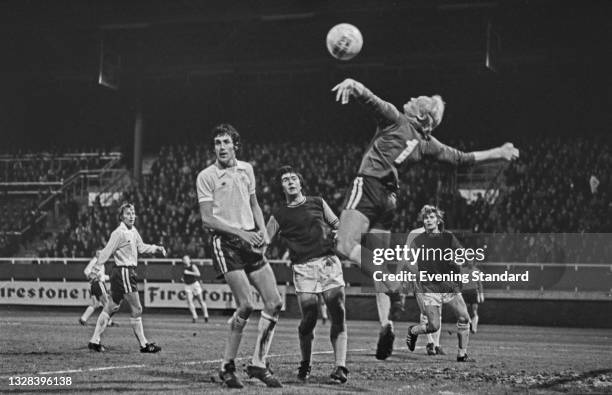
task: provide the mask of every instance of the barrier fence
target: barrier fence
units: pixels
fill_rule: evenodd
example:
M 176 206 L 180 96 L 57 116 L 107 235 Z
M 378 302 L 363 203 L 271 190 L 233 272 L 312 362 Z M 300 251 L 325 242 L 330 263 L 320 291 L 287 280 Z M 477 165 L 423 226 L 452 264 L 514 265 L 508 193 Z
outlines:
M 487 298 L 492 299 L 592 300 L 612 301 L 612 264 L 510 263 L 488 262 L 479 265 L 483 272 L 489 274 L 519 274 L 528 272 L 528 281 L 515 282 L 497 281 L 483 283 Z M 12 304 L 7 296 L 8 288 L 15 289 L 16 283 L 24 284 L 18 288 L 37 290 L 42 286 L 56 287 L 58 283 L 81 283 L 88 288 L 82 271 L 90 260 L 86 258 L 0 258 L 0 304 Z M 141 259 L 137 268 L 138 276 L 142 281 L 138 289 L 144 292 L 144 297 L 148 297 L 147 290 L 156 285 L 163 290 L 179 292 L 182 288 L 182 278 L 183 266 L 180 259 Z M 371 281 L 356 267 L 345 261 L 343 270 L 348 295 L 358 295 L 371 294 L 373 290 Z M 286 293 L 293 293 L 292 280 L 292 272 L 288 261 L 278 260 L 270 260 L 279 285 L 286 287 Z M 213 288 L 225 284 L 213 268 L 211 259 L 193 259 L 192 261 L 200 266 L 204 286 Z M 70 296 L 70 291 L 66 290 L 66 295 Z M 112 263 L 107 263 L 108 270 Z

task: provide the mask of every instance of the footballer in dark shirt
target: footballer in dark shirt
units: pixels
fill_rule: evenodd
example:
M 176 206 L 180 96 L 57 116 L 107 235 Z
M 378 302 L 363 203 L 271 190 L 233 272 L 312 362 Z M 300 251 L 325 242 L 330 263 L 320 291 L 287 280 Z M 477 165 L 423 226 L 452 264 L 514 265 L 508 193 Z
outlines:
M 302 317 L 298 330 L 301 355 L 301 361 L 297 377 L 304 382 L 309 378 L 311 369 L 312 346 L 318 315 L 318 297 L 322 295 L 326 305 L 331 322 L 330 335 L 335 361 L 335 366 L 330 378 L 343 383 L 347 381 L 348 371 L 346 367 L 347 337 L 345 313 L 345 298 L 343 273 L 341 263 L 334 251 L 335 247 L 333 232 L 338 226 L 338 219 L 323 198 L 306 196 L 302 193 L 303 181 L 301 174 L 288 165 L 279 169 L 276 181 L 282 190 L 284 201 L 278 209 L 274 211 L 267 224 L 267 231 L 271 239 L 277 237 L 288 247 L 292 266 L 293 278 Z
M 443 222 L 443 212 L 437 207 L 430 205 L 425 205 L 418 216 L 423 222 L 424 232 L 420 233 L 412 242 L 411 248 L 419 248 L 423 249 L 423 254 L 419 255 L 417 284 L 415 293 L 421 313 L 427 317 L 420 324 L 408 327 L 407 344 L 410 350 L 414 351 L 418 335 L 438 332 L 440 328 L 442 304 L 446 304 L 454 313 L 457 319 L 458 352 L 457 357 L 457 362 L 467 362 L 472 360 L 467 356 L 467 350 L 469 339 L 470 318 L 465 303 L 461 294 L 460 282 L 453 279 L 461 275 L 460 266 L 455 263 L 454 257 L 458 249 L 463 247 L 452 233 L 441 229 Z M 454 253 L 448 254 L 449 250 Z

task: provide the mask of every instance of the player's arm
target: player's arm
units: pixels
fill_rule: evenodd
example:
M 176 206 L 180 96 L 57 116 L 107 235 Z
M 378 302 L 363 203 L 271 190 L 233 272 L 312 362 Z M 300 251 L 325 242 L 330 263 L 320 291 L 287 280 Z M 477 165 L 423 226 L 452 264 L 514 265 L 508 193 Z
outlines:
M 270 244 L 270 238 L 268 234 L 262 211 L 257 199 L 255 192 L 250 195 L 250 204 L 253 214 L 254 219 L 256 226 L 262 235 L 262 242 L 266 245 Z
M 483 303 L 485 299 L 483 285 L 481 280 L 479 279 L 478 278 L 477 285 L 477 299 L 478 303 Z
M 135 230 L 137 246 L 137 250 L 139 254 L 146 253 L 150 254 L 161 253 L 164 257 L 166 254 L 165 247 L 152 244 L 148 244 L 144 243 L 138 231 L 134 229 Z
M 343 104 L 347 104 L 352 96 L 353 97 L 372 112 L 379 121 L 387 124 L 397 122 L 400 116 L 400 113 L 394 105 L 381 99 L 373 93 L 361 83 L 355 80 L 349 78 L 342 81 L 331 90 L 336 92 L 336 101 L 340 101 Z
M 266 226 L 266 229 L 270 239 L 270 241 L 272 241 L 278 232 L 280 228 L 280 226 L 277 221 L 275 217 L 271 215 Z
M 184 270 L 183 274 L 188 275 L 190 275 L 198 277 L 200 276 L 200 274 L 199 270 L 195 264 L 193 265 L 192 266 L 192 270 Z
M 264 250 L 263 248 L 262 252 L 265 257 L 265 251 L 266 247 L 270 244 L 270 238 L 267 231 L 263 213 L 257 199 L 256 192 L 256 182 L 255 178 L 254 171 L 251 165 L 248 165 L 247 170 L 247 174 L 249 181 L 249 189 L 250 198 L 249 202 L 253 215 L 255 224 L 258 230 L 258 236 L 261 236 L 262 239 L 259 244 L 255 244 L 255 247 L 263 244 Z
M 256 233 L 258 232 L 250 232 L 234 227 L 228 225 L 222 222 L 213 215 L 213 201 L 201 201 L 199 204 L 201 217 L 204 227 L 208 228 L 214 231 L 238 236 L 252 245 L 257 245 L 261 244 L 262 237 Z
M 464 247 L 456 237 L 455 235 L 451 233 L 451 248 L 454 250 L 463 249 Z M 453 261 L 451 265 L 458 274 L 461 270 L 460 265 Z
M 439 161 L 449 163 L 455 165 L 468 165 L 480 162 L 503 159 L 509 161 L 516 159 L 519 155 L 519 151 L 510 143 L 506 143 L 499 147 L 483 151 L 476 151 L 467 153 L 442 143 L 433 136 L 430 139 L 420 144 L 423 155 L 432 157 Z
M 113 231 L 106 245 L 102 250 L 98 252 L 97 257 L 97 264 L 102 265 L 108 261 L 119 245 L 120 239 L 121 237 L 119 231 Z
M 339 220 L 338 218 L 333 211 L 329 206 L 324 199 L 321 199 L 322 206 L 323 210 L 324 218 L 327 224 L 335 230 L 337 230 L 339 226 Z
M 95 277 L 95 274 L 92 272 L 94 268 L 97 264 L 98 263 L 98 259 L 95 257 L 93 257 L 89 262 L 87 266 L 85 267 L 84 272 L 85 276 L 89 279 L 92 279 L 90 278 Z
M 475 158 L 475 162 L 480 162 L 498 160 L 502 160 L 511 161 L 519 157 L 519 150 L 511 143 L 506 143 L 502 145 L 503 146 L 482 151 L 476 151 L 472 152 Z

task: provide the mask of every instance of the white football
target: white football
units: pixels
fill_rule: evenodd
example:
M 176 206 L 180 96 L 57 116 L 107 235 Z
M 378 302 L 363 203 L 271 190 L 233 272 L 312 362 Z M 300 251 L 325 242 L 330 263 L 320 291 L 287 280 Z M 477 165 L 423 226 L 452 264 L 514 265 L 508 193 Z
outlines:
M 331 28 L 327 35 L 326 44 L 330 54 L 337 59 L 346 61 L 352 59 L 361 51 L 363 44 L 363 38 L 358 28 L 353 25 L 346 23 L 342 23 Z

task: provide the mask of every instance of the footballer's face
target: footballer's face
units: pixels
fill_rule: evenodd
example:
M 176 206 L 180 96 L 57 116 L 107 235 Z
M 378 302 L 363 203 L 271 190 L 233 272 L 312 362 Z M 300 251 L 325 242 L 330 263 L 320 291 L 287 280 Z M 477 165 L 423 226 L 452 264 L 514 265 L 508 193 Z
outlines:
M 426 214 L 423 220 L 423 224 L 426 231 L 429 232 L 435 232 L 439 230 L 439 225 L 440 221 L 436 213 L 432 212 L 427 214 Z
M 220 134 L 214 138 L 214 144 L 215 152 L 217 159 L 222 165 L 227 166 L 232 166 L 236 158 L 236 151 L 234 143 L 230 135 L 228 134 Z
M 128 228 L 130 228 L 134 225 L 136 217 L 135 211 L 133 207 L 128 207 L 123 209 L 122 214 L 122 220 Z
M 297 174 L 293 173 L 286 173 L 281 176 L 282 189 L 284 193 L 287 198 L 294 198 L 299 195 L 301 195 L 302 188 L 300 180 Z
M 189 266 L 191 262 L 189 256 L 184 256 L 182 259 L 183 263 L 185 266 Z
M 435 95 L 431 97 L 427 96 L 421 96 L 414 98 L 412 98 L 403 106 L 404 112 L 407 116 L 417 118 L 421 123 L 428 118 L 432 121 L 423 123 L 427 132 L 431 132 L 442 120 L 445 105 L 440 96 Z

